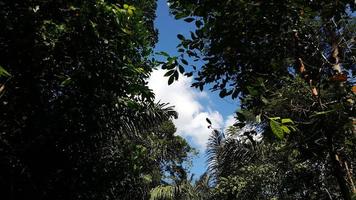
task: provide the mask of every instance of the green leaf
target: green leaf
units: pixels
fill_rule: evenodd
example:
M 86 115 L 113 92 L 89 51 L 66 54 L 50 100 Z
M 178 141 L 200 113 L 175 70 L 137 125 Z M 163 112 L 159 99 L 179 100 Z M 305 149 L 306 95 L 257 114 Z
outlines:
M 261 123 L 261 114 L 257 115 L 256 116 L 256 121 L 257 123 Z
M 356 200 L 356 192 L 354 192 L 351 197 L 351 200 Z
M 169 57 L 168 60 L 168 65 L 172 65 L 177 59 L 177 57 Z
M 272 117 L 268 119 L 272 120 L 280 120 L 282 118 L 278 117 Z
M 145 175 L 142 177 L 145 183 L 151 183 L 152 181 L 152 176 L 150 175 Z
M 270 120 L 270 126 L 273 133 L 278 139 L 283 139 L 284 137 L 284 132 L 282 128 L 278 122 L 274 120 Z
M 258 90 L 254 89 L 255 88 L 251 86 L 247 86 L 247 89 L 250 95 L 251 94 L 253 96 L 257 96 L 259 94 Z
M 182 12 L 180 13 L 175 14 L 175 19 L 177 20 L 181 19 L 188 16 L 186 15 L 188 14 L 186 14 Z
M 160 55 L 167 57 L 170 57 L 169 54 L 163 51 L 162 51 L 155 54 Z
M 193 18 L 187 18 L 183 20 L 187 22 L 190 23 L 192 22 L 196 19 Z
M 283 119 L 282 120 L 282 124 L 289 123 L 295 124 L 294 123 L 290 118 L 285 118 Z
M 309 117 L 312 118 L 317 116 L 320 115 L 325 115 L 336 111 L 334 110 L 328 110 L 330 111 L 317 112 Z
M 0 77 L 4 77 L 2 76 L 7 77 L 11 76 L 12 75 L 8 72 L 0 65 Z
M 287 126 L 282 125 L 281 128 L 282 128 L 283 132 L 288 134 L 292 132 L 291 131 Z
M 69 77 L 67 78 L 63 81 L 62 81 L 60 85 L 63 86 L 69 85 L 72 81 L 73 80 Z
M 181 40 L 185 40 L 185 38 L 182 34 L 178 34 L 177 37 L 177 38 Z
M 261 100 L 264 104 L 268 105 L 266 104 L 269 104 L 268 98 L 267 100 L 265 97 L 261 96 Z

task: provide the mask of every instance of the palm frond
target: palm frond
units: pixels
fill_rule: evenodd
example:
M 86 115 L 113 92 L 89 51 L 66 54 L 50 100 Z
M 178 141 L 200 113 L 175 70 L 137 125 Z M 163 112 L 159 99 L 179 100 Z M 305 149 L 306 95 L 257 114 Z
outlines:
M 217 180 L 217 177 L 219 177 L 219 172 L 221 155 L 223 148 L 223 138 L 220 132 L 216 130 L 214 130 L 211 135 L 208 142 L 206 154 L 207 156 L 208 170 L 214 179 Z
M 161 185 L 154 188 L 150 191 L 150 200 L 174 200 L 175 194 L 175 186 L 167 185 Z
M 178 116 L 177 112 L 173 108 L 172 106 L 168 106 L 168 104 L 162 103 L 136 103 L 137 108 L 133 109 L 125 107 L 120 112 L 120 116 L 118 122 L 118 126 L 120 134 L 121 133 L 127 134 L 129 136 L 141 136 L 141 133 L 146 132 L 154 127 L 158 127 L 160 125 L 164 122 L 169 120 L 173 118 L 177 118 Z

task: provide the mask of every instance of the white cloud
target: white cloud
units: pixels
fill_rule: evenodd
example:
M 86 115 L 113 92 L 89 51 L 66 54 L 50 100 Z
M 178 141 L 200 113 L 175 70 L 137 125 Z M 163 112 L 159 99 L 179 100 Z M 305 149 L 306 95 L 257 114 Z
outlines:
M 207 128 L 208 124 L 205 119 L 208 118 L 212 121 L 213 127 L 219 129 L 224 127 L 225 125 L 223 117 L 218 111 L 214 111 L 210 109 L 205 109 L 199 101 L 205 98 L 209 98 L 206 92 L 201 92 L 194 88 L 191 88 L 192 78 L 180 76 L 179 81 L 174 82 L 172 85 L 168 86 L 167 81 L 167 77 L 164 77 L 165 70 L 156 70 L 151 75 L 148 86 L 153 90 L 156 95 L 156 100 L 169 103 L 174 106 L 179 116 L 174 122 L 177 128 L 177 134 L 187 138 L 191 139 L 195 146 L 201 150 L 205 150 L 206 144 L 208 140 L 211 130 Z
M 235 115 L 229 115 L 229 117 L 228 115 L 224 125 L 225 130 L 230 126 L 232 126 L 236 121 L 235 117 L 233 116 Z

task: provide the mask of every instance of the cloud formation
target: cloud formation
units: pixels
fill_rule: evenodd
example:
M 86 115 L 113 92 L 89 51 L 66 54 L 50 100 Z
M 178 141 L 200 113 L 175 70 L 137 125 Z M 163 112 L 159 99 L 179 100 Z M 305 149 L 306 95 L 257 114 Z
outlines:
M 190 87 L 192 83 L 192 78 L 180 76 L 179 80 L 174 82 L 172 85 L 168 86 L 167 81 L 167 77 L 164 77 L 165 70 L 160 69 L 153 72 L 150 77 L 148 85 L 155 93 L 157 101 L 166 102 L 174 106 L 179 116 L 174 122 L 177 128 L 177 134 L 188 139 L 199 149 L 204 151 L 210 134 L 211 130 L 207 128 L 208 124 L 206 118 L 210 119 L 213 125 L 213 128 L 219 129 L 231 124 L 231 117 L 228 117 L 228 121 L 224 123 L 224 118 L 218 111 L 212 110 L 206 106 L 206 108 L 199 102 L 201 100 L 209 98 L 206 92 L 200 92 L 199 90 Z

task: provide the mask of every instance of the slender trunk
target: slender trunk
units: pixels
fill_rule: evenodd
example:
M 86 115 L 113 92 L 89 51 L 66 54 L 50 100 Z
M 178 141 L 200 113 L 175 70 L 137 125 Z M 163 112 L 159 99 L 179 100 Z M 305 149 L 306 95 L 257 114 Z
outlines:
M 338 155 L 335 151 L 333 146 L 333 142 L 331 134 L 328 134 L 327 138 L 328 140 L 329 150 L 329 154 L 331 161 L 333 173 L 338 183 L 340 190 L 341 193 L 344 200 L 351 200 L 351 194 L 345 178 L 345 174 L 341 164 L 340 161 L 340 159 Z

